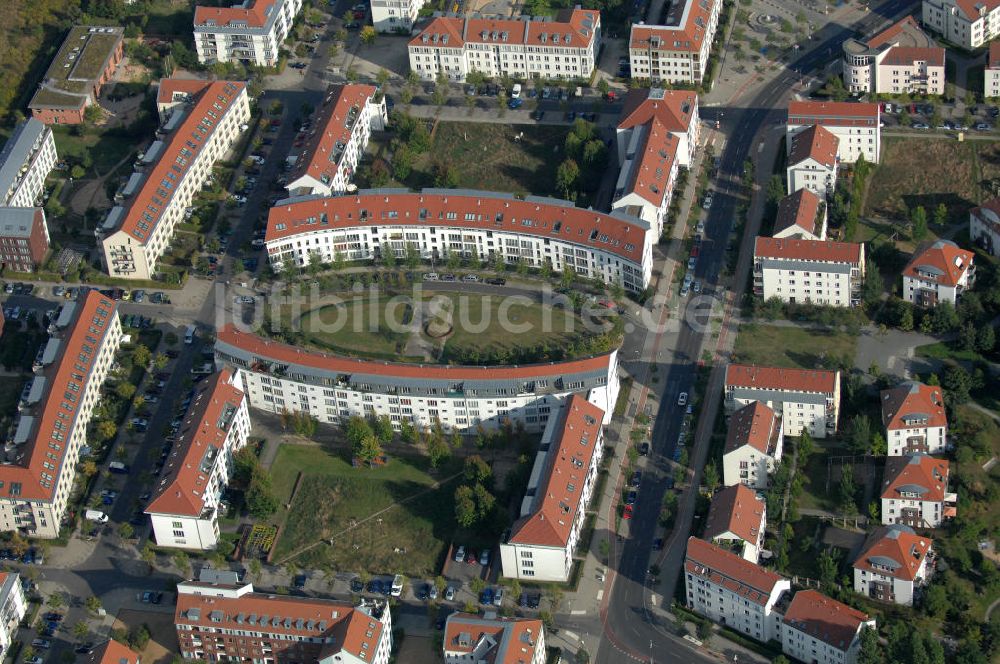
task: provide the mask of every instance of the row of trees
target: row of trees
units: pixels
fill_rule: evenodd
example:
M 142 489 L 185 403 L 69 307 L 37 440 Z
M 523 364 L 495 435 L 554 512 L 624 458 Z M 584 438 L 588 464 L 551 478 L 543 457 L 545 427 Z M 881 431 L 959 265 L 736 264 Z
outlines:
M 577 118 L 565 141 L 564 150 L 566 157 L 557 169 L 555 187 L 565 198 L 573 200 L 579 191 L 592 191 L 596 188 L 604 174 L 608 158 L 606 145 L 597 133 L 593 124 Z
M 243 490 L 247 511 L 254 517 L 260 519 L 267 518 L 277 511 L 279 503 L 274 493 L 271 478 L 261 464 L 253 446 L 249 445 L 234 454 L 234 470 L 232 484 L 234 488 Z

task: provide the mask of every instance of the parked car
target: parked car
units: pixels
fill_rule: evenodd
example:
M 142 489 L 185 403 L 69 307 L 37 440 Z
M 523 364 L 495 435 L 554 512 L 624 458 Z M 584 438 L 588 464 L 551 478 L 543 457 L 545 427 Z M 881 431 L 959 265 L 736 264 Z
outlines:
M 51 643 L 49 640 L 41 638 L 37 638 L 31 641 L 31 646 L 37 649 L 48 649 L 51 647 Z
M 688 392 L 682 392 L 678 395 L 677 404 L 679 406 L 685 406 L 688 401 Z
M 494 593 L 492 588 L 485 588 L 480 597 L 481 604 L 486 605 L 492 605 L 494 601 Z
M 351 592 L 359 593 L 364 591 L 364 584 L 360 578 L 361 577 L 353 577 L 350 582 L 350 586 Z
M 628 492 L 625 501 L 626 505 L 630 506 L 635 504 L 637 500 L 637 491 L 632 490 Z
M 490 551 L 487 549 L 481 552 L 479 558 L 479 564 L 483 566 L 488 566 L 490 559 Z
M 448 601 L 453 601 L 456 595 L 456 591 L 454 587 L 448 586 L 445 591 L 444 598 Z
M 630 486 L 634 488 L 638 488 L 641 482 L 642 470 L 637 470 L 633 472 L 632 477 L 630 481 Z
M 644 456 L 648 455 L 650 449 L 650 445 L 648 442 L 644 442 L 639 445 L 638 450 L 640 456 Z
M 623 513 L 623 519 L 632 519 L 634 514 L 633 505 L 625 505 Z
M 462 562 L 465 558 L 465 548 L 462 544 L 455 550 L 454 561 L 457 562 Z

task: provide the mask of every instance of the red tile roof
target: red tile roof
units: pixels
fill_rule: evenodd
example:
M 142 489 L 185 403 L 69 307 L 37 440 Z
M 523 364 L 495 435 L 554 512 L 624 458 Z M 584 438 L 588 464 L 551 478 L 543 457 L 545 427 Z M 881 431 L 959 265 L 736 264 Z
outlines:
M 582 502 L 583 489 L 594 456 L 600 443 L 604 411 L 579 394 L 572 394 L 560 411 L 559 431 L 546 459 L 546 478 L 534 506 L 535 511 L 514 524 L 508 541 L 515 544 L 560 547 L 566 547 L 578 512 L 586 507 Z
M 956 0 L 956 4 L 960 10 L 964 13 L 969 20 L 974 21 L 980 18 L 979 8 L 983 9 L 984 15 L 991 12 L 1000 6 L 1000 0 Z
M 272 360 L 279 363 L 295 364 L 348 375 L 355 373 L 410 378 L 446 380 L 524 379 L 568 375 L 608 370 L 611 357 L 610 353 L 584 359 L 561 362 L 503 367 L 484 367 L 449 365 L 428 365 L 397 363 L 351 358 L 307 350 L 237 330 L 232 324 L 227 324 L 217 335 L 217 341 L 235 346 L 264 360 Z
M 195 6 L 194 26 L 208 26 L 225 27 L 232 23 L 244 25 L 247 27 L 256 28 L 264 27 L 267 22 L 268 16 L 272 10 L 277 11 L 282 0 L 250 0 L 249 6 L 245 8 L 238 5 L 230 7 Z
M 896 38 L 906 32 L 913 30 L 920 30 L 913 16 L 907 15 L 901 20 L 890 26 L 867 41 L 866 44 L 869 48 L 877 48 L 882 45 L 896 43 Z
M 779 201 L 774 228 L 774 235 L 793 227 L 797 227 L 808 233 L 818 237 L 821 230 L 821 224 L 820 205 L 822 201 L 818 195 L 806 188 L 801 188 Z
M 480 661 L 490 664 L 524 664 L 534 661 L 536 649 L 540 642 L 539 636 L 544 631 L 542 620 L 526 618 L 504 618 L 488 619 L 475 615 L 463 613 L 456 613 L 449 616 L 446 623 L 443 642 L 445 651 L 472 654 L 481 640 L 487 637 L 496 644 L 487 651 L 479 650 Z
M 866 540 L 858 557 L 853 564 L 854 568 L 877 574 L 885 575 L 908 581 L 914 581 L 932 545 L 932 540 L 926 537 L 919 536 L 910 528 L 904 525 L 890 525 L 878 528 Z
M 756 545 L 763 531 L 765 511 L 765 501 L 752 489 L 741 483 L 721 489 L 713 496 L 705 525 L 704 538 L 710 541 L 727 533 L 731 533 L 746 542 Z
M 812 125 L 807 129 L 793 136 L 791 140 L 788 162 L 789 166 L 794 166 L 807 159 L 811 159 L 828 168 L 834 168 L 837 163 L 837 154 L 839 143 L 838 137 L 820 125 Z
M 669 180 L 679 146 L 679 140 L 675 134 L 668 132 L 658 118 L 653 118 L 647 125 L 646 134 L 638 164 L 634 166 L 632 180 L 627 189 L 628 193 L 633 192 L 656 206 L 661 206 L 672 185 Z
M 774 455 L 777 438 L 777 434 L 780 427 L 780 420 L 772 409 L 762 402 L 754 401 L 734 412 L 729 423 L 724 453 L 727 454 L 746 445 L 750 446 L 765 454 Z
M 36 413 L 36 422 L 31 441 L 25 445 L 25 449 L 16 451 L 21 455 L 14 463 L 0 465 L 0 497 L 27 500 L 51 501 L 57 484 L 56 479 L 65 469 L 63 465 L 66 448 L 79 414 L 79 397 L 83 395 L 92 376 L 93 364 L 107 337 L 107 333 L 116 314 L 117 304 L 92 289 L 76 304 L 77 312 L 76 317 L 61 339 L 59 360 L 51 373 L 47 374 L 48 387 L 40 413 Z M 69 394 L 75 395 L 73 400 L 65 398 Z
M 625 95 L 620 121 L 616 129 L 623 130 L 646 124 L 656 117 L 668 132 L 686 133 L 689 129 L 693 116 L 698 104 L 698 98 L 696 92 L 683 90 L 643 89 L 633 89 Z
M 947 422 L 941 388 L 914 382 L 907 382 L 881 392 L 881 408 L 883 425 L 889 430 L 930 427 L 947 427 Z M 907 423 L 908 417 L 916 417 L 927 421 L 924 423 Z
M 463 20 L 459 18 L 440 16 L 434 18 L 417 36 L 410 40 L 409 46 L 460 48 L 465 44 L 462 38 L 464 26 Z
M 839 372 L 832 371 L 750 366 L 751 365 L 729 364 L 726 373 L 726 386 L 789 391 L 833 394 L 838 382 Z
M 171 135 L 156 164 L 149 171 L 139 190 L 130 201 L 119 229 L 143 243 L 149 240 L 174 194 L 179 189 L 198 153 L 209 139 L 218 122 L 209 113 L 221 116 L 226 113 L 246 87 L 245 82 L 215 81 L 205 88 L 180 125 Z M 163 183 L 170 183 L 172 187 L 165 187 Z
M 348 125 L 348 119 L 352 109 L 357 109 L 355 118 L 360 117 L 362 109 L 377 94 L 377 89 L 370 85 L 355 84 L 332 86 L 327 93 L 324 104 L 320 109 L 316 122 L 317 128 L 309 142 L 302 150 L 299 156 L 300 164 L 290 181 L 307 174 L 320 182 L 331 183 L 339 167 L 340 159 L 345 152 L 345 148 L 352 135 L 353 124 Z M 339 145 L 340 153 L 336 153 Z
M 990 42 L 989 46 L 987 67 L 990 69 L 1000 68 L 1000 41 L 996 40 Z
M 791 101 L 788 108 L 788 125 L 808 125 L 819 124 L 825 126 L 864 127 L 878 127 L 880 106 L 876 103 L 835 102 L 819 101 Z
M 157 103 L 163 104 L 172 102 L 175 93 L 180 93 L 186 95 L 194 96 L 201 92 L 212 83 L 212 81 L 200 79 L 191 79 L 165 78 L 160 81 L 157 92 Z
M 184 418 L 179 434 L 152 500 L 146 510 L 147 514 L 165 514 L 198 517 L 204 512 L 205 492 L 217 459 L 222 455 L 228 455 L 236 450 L 225 450 L 225 440 L 234 422 L 234 417 L 223 418 L 227 410 L 239 408 L 246 395 L 233 384 L 233 372 L 227 368 L 213 376 L 199 388 Z M 211 462 L 206 462 L 206 455 L 214 449 Z
M 91 664 L 139 664 L 139 655 L 126 646 L 113 640 L 109 641 L 93 650 L 87 660 Z
M 649 49 L 669 52 L 699 52 L 703 46 L 707 37 L 706 30 L 712 15 L 714 6 L 723 0 L 683 0 L 686 4 L 681 19 L 676 26 L 632 24 L 630 35 L 630 49 Z M 653 37 L 659 37 L 659 44 L 654 46 L 651 41 Z
M 904 270 L 903 275 L 922 281 L 935 283 L 947 286 L 956 286 L 972 264 L 974 259 L 973 252 L 961 249 L 953 242 L 946 240 L 937 240 L 933 244 L 914 254 Z
M 574 9 L 560 14 L 554 21 L 525 21 L 513 19 L 482 17 L 459 18 L 455 17 L 436 17 L 431 23 L 409 42 L 410 46 L 460 48 L 466 43 L 489 44 L 518 44 L 536 46 L 551 46 L 584 48 L 591 43 L 600 24 L 600 11 L 587 9 Z M 445 35 L 449 37 L 447 43 L 440 37 Z M 436 35 L 440 36 L 437 42 L 432 39 Z
M 270 209 L 266 234 L 267 242 L 325 230 L 371 226 L 442 226 L 450 228 L 465 228 L 524 234 L 571 243 L 614 254 L 641 266 L 648 224 L 638 219 L 629 219 L 575 207 L 571 204 L 525 200 L 486 192 L 406 193 L 383 193 L 372 191 L 352 195 L 311 199 L 277 205 Z M 368 212 L 362 219 L 362 211 Z
M 947 491 L 949 472 L 949 461 L 920 454 L 887 458 L 884 472 L 881 499 L 901 499 L 901 492 L 919 494 L 919 500 L 926 502 L 942 502 Z
M 800 631 L 842 651 L 847 651 L 864 623 L 868 621 L 868 615 L 813 590 L 799 590 L 794 596 L 784 616 L 784 623 Z
M 692 536 L 688 538 L 685 566 L 686 572 L 698 577 L 708 577 L 711 583 L 722 586 L 747 600 L 763 606 L 767 603 L 777 583 L 784 579 L 780 575 L 765 569 L 719 546 Z
M 755 258 L 767 258 L 841 264 L 860 265 L 863 257 L 863 245 L 859 243 L 839 242 L 790 238 L 770 238 L 759 235 L 755 240 Z
M 905 47 L 901 46 L 892 48 L 886 55 L 882 63 L 884 65 L 908 66 L 920 61 L 925 62 L 927 66 L 932 66 L 943 67 L 945 64 L 945 49 L 942 47 L 925 48 L 921 47 Z

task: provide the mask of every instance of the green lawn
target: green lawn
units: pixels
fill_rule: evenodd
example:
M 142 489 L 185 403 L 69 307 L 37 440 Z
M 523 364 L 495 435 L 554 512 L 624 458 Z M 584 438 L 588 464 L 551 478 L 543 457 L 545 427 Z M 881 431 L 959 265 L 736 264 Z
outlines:
M 172 38 L 179 38 L 183 41 L 188 41 L 187 37 L 190 33 L 190 29 L 193 19 L 193 10 L 192 3 L 187 0 L 153 0 L 149 5 L 147 13 L 148 19 L 144 32 L 148 35 Z M 222 3 L 223 7 L 234 3 Z
M 68 159 L 72 161 L 81 161 L 88 153 L 94 167 L 101 175 L 106 175 L 112 167 L 129 154 L 136 151 L 138 147 L 136 140 L 122 135 L 101 133 L 92 129 L 86 130 L 82 136 L 74 136 L 70 127 L 52 126 L 54 137 L 58 153 L 61 159 Z
M 958 361 L 967 361 L 974 362 L 983 360 L 981 355 L 974 351 L 968 351 L 955 348 L 956 344 L 949 342 L 936 342 L 934 343 L 916 347 L 916 354 L 918 357 L 939 359 L 948 359 Z
M 275 560 L 279 560 L 309 544 L 332 537 L 332 543 L 324 542 L 296 557 L 296 562 L 306 567 L 345 570 L 367 570 L 380 573 L 397 572 L 413 577 L 434 575 L 456 528 L 452 501 L 457 479 L 400 506 L 394 507 L 367 522 L 359 523 L 378 512 L 429 489 L 434 483 L 457 471 L 457 467 L 450 467 L 432 475 L 424 460 L 393 458 L 382 468 L 353 468 L 348 461 L 319 447 L 286 445 L 281 448 L 271 469 L 276 494 L 282 506 L 276 517 L 285 524 L 276 546 Z M 285 509 L 300 471 L 304 476 L 291 508 Z M 353 522 L 360 525 L 342 534 Z
M 836 357 L 845 357 L 852 362 L 855 356 L 856 338 L 846 333 L 833 330 L 808 329 L 801 327 L 776 326 L 756 324 L 740 326 L 734 353 L 736 360 L 741 363 L 790 368 L 812 369 L 819 367 L 823 358 Z
M 408 334 L 400 329 L 407 316 L 403 310 L 410 305 L 390 308 L 384 300 L 372 300 L 368 298 L 359 298 L 340 305 L 328 305 L 308 312 L 300 319 L 303 331 L 307 336 L 308 341 L 319 346 L 350 353 L 389 355 L 399 353 L 406 342 Z
M 799 503 L 799 508 L 812 509 L 818 509 L 839 512 L 839 472 L 835 469 L 828 493 L 826 489 L 829 457 L 849 454 L 846 448 L 825 440 L 816 440 L 816 449 L 809 458 L 805 468 L 799 467 L 796 472 L 803 477 L 803 491 Z M 856 484 L 860 487 L 861 481 L 856 475 Z

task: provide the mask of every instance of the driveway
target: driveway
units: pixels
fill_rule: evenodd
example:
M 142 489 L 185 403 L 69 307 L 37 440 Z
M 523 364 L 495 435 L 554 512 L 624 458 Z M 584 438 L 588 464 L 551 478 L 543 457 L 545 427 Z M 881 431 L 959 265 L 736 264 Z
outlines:
M 920 346 L 937 342 L 940 339 L 917 332 L 905 332 L 890 329 L 884 335 L 879 333 L 878 328 L 866 327 L 862 331 L 858 341 L 855 358 L 855 366 L 865 372 L 874 364 L 878 365 L 882 372 L 904 378 L 911 378 L 917 366 L 923 371 L 923 360 L 914 361 L 915 349 Z

